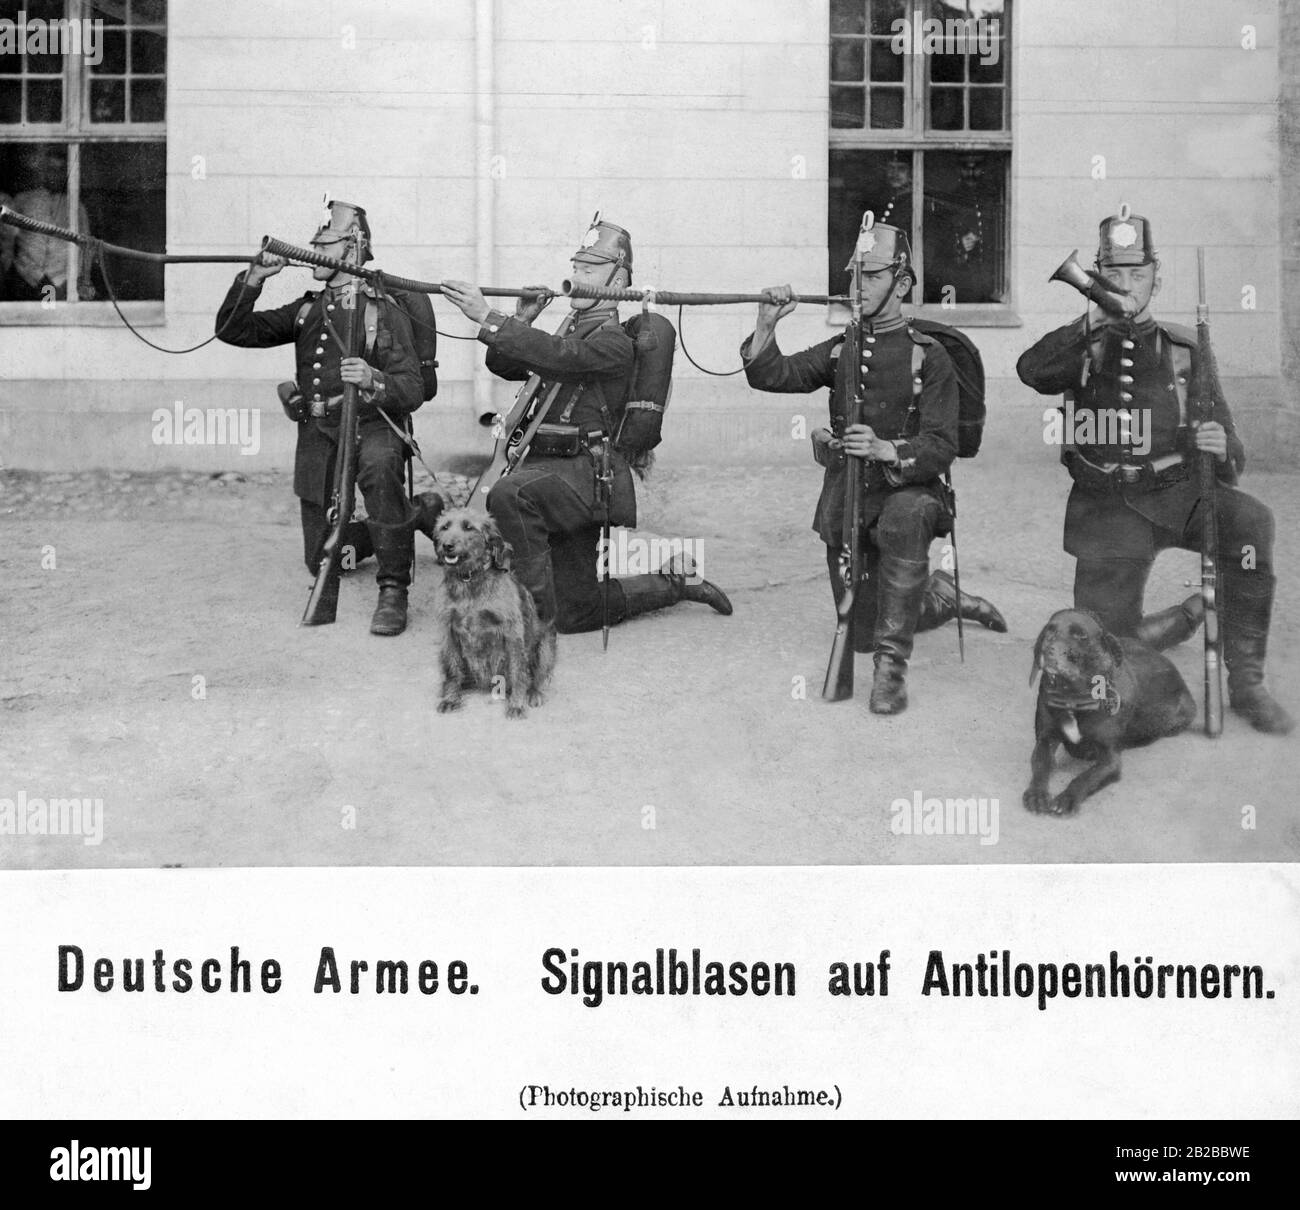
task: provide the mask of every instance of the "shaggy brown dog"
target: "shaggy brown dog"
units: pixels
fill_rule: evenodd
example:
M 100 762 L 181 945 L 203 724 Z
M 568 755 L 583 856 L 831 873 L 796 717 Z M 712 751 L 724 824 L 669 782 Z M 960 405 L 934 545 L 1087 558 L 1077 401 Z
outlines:
M 1187 729 L 1197 714 L 1196 704 L 1179 672 L 1168 659 L 1137 639 L 1118 638 L 1107 632 L 1093 613 L 1070 608 L 1052 615 L 1036 642 L 1030 682 L 1042 671 L 1037 707 L 1031 781 L 1022 799 L 1030 812 L 1072 815 L 1086 798 L 1121 776 L 1120 748 L 1146 744 Z M 1049 781 L 1055 747 L 1062 741 L 1070 755 L 1095 762 L 1073 779 L 1054 800 L 1049 793 Z
M 463 509 L 442 514 L 435 527 L 433 537 L 437 558 L 444 570 L 445 603 L 441 655 L 443 681 L 437 711 L 446 712 L 460 708 L 464 689 L 486 689 L 505 697 L 507 718 L 523 718 L 527 705 L 539 706 L 555 662 L 556 640 L 554 626 L 540 623 L 531 594 L 510 575 L 511 549 L 491 518 Z

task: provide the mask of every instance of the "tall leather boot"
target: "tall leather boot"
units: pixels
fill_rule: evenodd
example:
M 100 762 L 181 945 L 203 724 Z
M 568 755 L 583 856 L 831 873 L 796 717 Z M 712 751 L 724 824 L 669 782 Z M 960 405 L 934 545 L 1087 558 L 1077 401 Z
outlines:
M 557 615 L 557 606 L 554 574 L 550 549 L 546 549 L 541 554 L 525 559 L 516 559 L 512 569 L 516 578 L 532 595 L 539 621 L 554 627 Z
M 1265 733 L 1282 735 L 1289 734 L 1295 726 L 1295 720 L 1271 695 L 1265 683 L 1264 667 L 1276 578 L 1272 574 L 1258 571 L 1248 572 L 1226 568 L 1223 576 L 1224 598 L 1223 624 L 1224 658 L 1228 671 L 1229 705 L 1234 712 L 1247 719 L 1255 729 Z
M 875 637 L 875 668 L 868 709 L 877 714 L 897 714 L 906 709 L 908 703 L 905 677 L 908 660 L 912 652 L 914 635 L 929 575 L 928 560 L 910 560 L 884 555 L 879 565 Z
M 410 524 L 386 525 L 371 521 L 369 525 L 371 537 L 379 566 L 376 578 L 379 589 L 379 597 L 370 628 L 370 634 L 389 637 L 399 635 L 405 630 L 407 622 L 408 590 L 413 556 L 413 536 Z
M 1194 634 L 1204 620 L 1204 602 L 1198 592 L 1186 598 L 1182 603 L 1143 617 L 1135 632 L 1136 638 L 1156 650 L 1163 650 L 1184 642 Z
M 652 574 L 623 578 L 617 582 L 622 591 L 626 607 L 626 617 L 635 616 L 672 606 L 684 601 L 708 604 L 717 612 L 725 616 L 730 616 L 734 609 L 723 591 L 707 580 L 689 584 L 685 575 L 662 570 Z
M 956 617 L 958 600 L 955 581 L 949 573 L 940 569 L 929 577 L 922 600 L 922 610 L 916 626 L 916 632 L 931 630 Z M 995 632 L 1002 633 L 1007 631 L 1006 621 L 992 602 L 963 590 L 960 598 L 962 619 L 974 621 Z

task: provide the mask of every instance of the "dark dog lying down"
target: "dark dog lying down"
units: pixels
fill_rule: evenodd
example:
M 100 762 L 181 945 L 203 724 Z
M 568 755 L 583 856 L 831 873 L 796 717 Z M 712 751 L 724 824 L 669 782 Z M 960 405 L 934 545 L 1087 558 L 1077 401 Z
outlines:
M 1136 639 L 1120 639 L 1105 631 L 1095 614 L 1068 608 L 1052 615 L 1036 642 L 1030 684 L 1039 672 L 1043 673 L 1037 703 L 1031 782 L 1022 799 L 1029 811 L 1071 815 L 1086 798 L 1121 776 L 1120 748 L 1142 745 L 1184 731 L 1197 715 L 1196 703 L 1178 671 L 1167 658 Z M 1063 742 L 1070 755 L 1093 762 L 1053 800 L 1048 789 L 1055 746 Z
M 461 707 L 463 689 L 484 689 L 505 697 L 507 718 L 522 718 L 528 705 L 539 706 L 555 662 L 556 640 L 554 625 L 540 623 L 531 594 L 510 574 L 511 549 L 491 518 L 462 508 L 441 515 L 433 531 L 437 559 L 444 569 L 445 602 L 441 653 L 442 683 L 438 712 L 447 712 Z

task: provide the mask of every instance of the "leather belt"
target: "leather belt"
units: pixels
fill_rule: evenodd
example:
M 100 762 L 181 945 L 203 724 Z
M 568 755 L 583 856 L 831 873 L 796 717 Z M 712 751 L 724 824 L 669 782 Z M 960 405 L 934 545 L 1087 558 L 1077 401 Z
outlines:
M 1065 450 L 1062 455 L 1062 460 L 1075 483 L 1089 491 L 1101 494 L 1146 493 L 1160 491 L 1191 478 L 1192 467 L 1184 454 L 1172 454 L 1141 463 L 1093 463 L 1075 450 Z

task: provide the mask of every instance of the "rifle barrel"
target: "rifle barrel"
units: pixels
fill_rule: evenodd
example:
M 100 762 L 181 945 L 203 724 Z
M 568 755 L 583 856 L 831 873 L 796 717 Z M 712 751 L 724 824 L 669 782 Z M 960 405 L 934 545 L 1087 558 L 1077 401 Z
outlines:
M 151 252 L 105 242 L 85 233 L 76 232 L 20 213 L 0 204 L 0 221 L 12 226 L 70 242 L 86 248 L 122 257 L 161 264 L 233 263 L 248 264 L 253 258 L 247 255 L 233 254 L 171 254 Z
M 443 284 L 404 277 L 373 269 L 364 268 L 266 235 L 262 242 L 262 251 L 309 265 L 329 268 L 363 278 L 372 283 L 381 278 L 383 283 L 397 289 L 426 294 L 444 294 Z M 504 287 L 479 287 L 485 297 L 508 297 L 534 299 L 548 295 L 554 296 L 555 292 L 547 290 L 502 288 Z
M 623 302 L 638 302 L 647 301 L 667 306 L 722 305 L 767 302 L 773 301 L 768 293 L 684 293 L 655 290 L 591 286 L 567 280 L 562 283 L 563 292 L 571 298 Z M 797 295 L 795 301 L 821 305 L 849 302 L 848 296 Z

